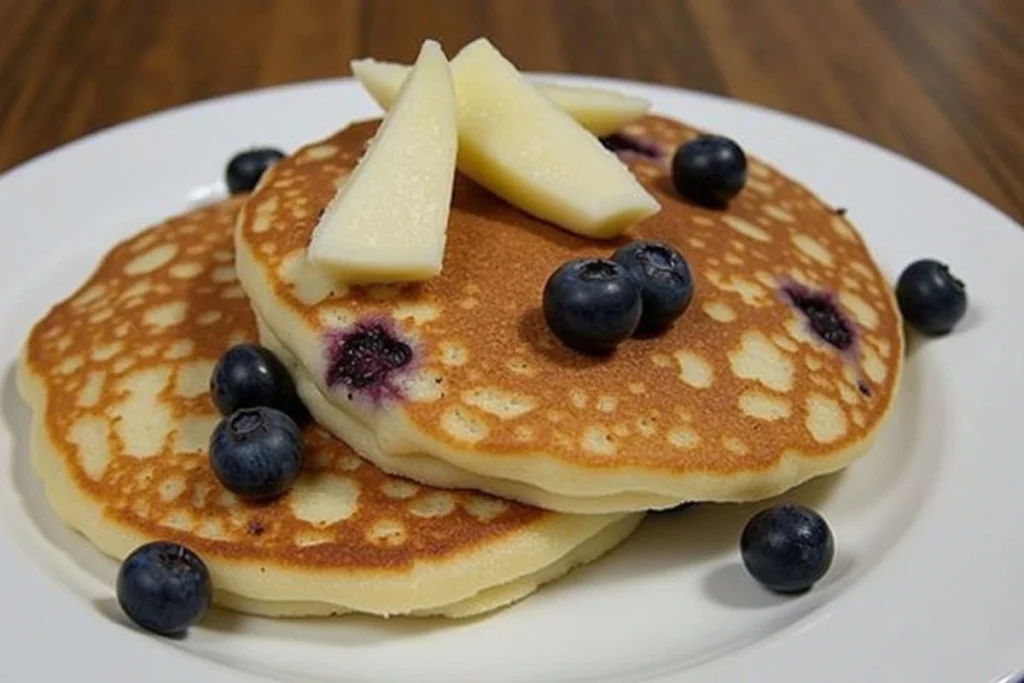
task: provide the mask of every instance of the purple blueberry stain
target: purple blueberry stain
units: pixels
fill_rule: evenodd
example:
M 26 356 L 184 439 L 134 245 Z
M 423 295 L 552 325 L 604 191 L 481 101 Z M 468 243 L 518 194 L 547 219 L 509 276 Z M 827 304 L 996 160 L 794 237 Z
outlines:
M 831 346 L 845 356 L 848 362 L 857 364 L 857 336 L 856 327 L 842 311 L 832 294 L 826 291 L 813 289 L 801 283 L 791 280 L 779 288 L 783 299 L 801 313 L 811 331 L 822 341 Z M 862 372 L 858 369 L 857 373 L 859 377 L 856 383 L 857 390 L 863 396 L 870 399 L 874 394 L 870 385 L 863 377 Z
M 619 156 L 621 160 L 641 159 L 659 162 L 666 154 L 659 143 L 651 139 L 640 136 L 628 134 L 620 131 L 598 138 L 605 148 Z
M 788 302 L 802 313 L 809 327 L 819 339 L 841 352 L 850 352 L 856 341 L 856 333 L 853 325 L 842 312 L 831 294 L 825 291 L 815 290 L 796 282 L 790 282 L 782 287 L 782 292 Z
M 415 344 L 400 330 L 393 319 L 382 316 L 372 316 L 359 321 L 350 327 L 329 332 L 325 336 L 326 383 L 332 390 L 345 393 L 351 401 L 367 401 L 378 409 L 388 403 L 405 399 L 400 380 L 416 367 L 419 357 Z

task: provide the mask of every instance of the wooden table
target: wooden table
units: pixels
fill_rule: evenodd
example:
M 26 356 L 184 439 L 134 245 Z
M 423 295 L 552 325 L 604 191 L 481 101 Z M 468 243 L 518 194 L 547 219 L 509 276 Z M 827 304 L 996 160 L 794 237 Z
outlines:
M 345 75 L 354 56 L 410 60 L 423 37 L 438 37 L 450 53 L 475 36 L 487 35 L 523 69 L 563 71 L 640 79 L 725 94 L 827 123 L 892 148 L 954 179 L 1024 221 L 1024 0 L 29 0 L 0 0 L 0 171 L 89 132 L 160 109 L 229 92 L 292 81 Z

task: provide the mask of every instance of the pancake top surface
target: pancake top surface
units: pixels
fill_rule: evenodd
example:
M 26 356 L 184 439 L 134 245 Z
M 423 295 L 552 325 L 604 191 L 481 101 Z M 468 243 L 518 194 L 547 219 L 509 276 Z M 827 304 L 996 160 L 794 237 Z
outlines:
M 256 339 L 255 323 L 234 271 L 231 230 L 240 202 L 231 201 L 168 221 L 114 248 L 83 288 L 37 323 L 27 342 L 24 362 L 46 397 L 41 412 L 48 438 L 63 458 L 76 488 L 98 504 L 109 523 L 143 536 L 185 542 L 209 560 L 227 560 L 306 569 L 402 570 L 411 564 L 458 558 L 462 553 L 521 534 L 537 533 L 553 521 L 570 518 L 471 492 L 430 489 L 380 472 L 316 426 L 307 427 L 305 471 L 290 493 L 269 504 L 246 504 L 219 486 L 206 457 L 209 437 L 219 417 L 208 395 L 208 382 L 215 361 L 231 343 Z
M 672 150 L 698 132 L 674 121 L 651 116 L 625 132 L 656 152 L 653 158 L 626 153 L 622 157 L 664 208 L 618 241 L 600 242 L 574 236 L 531 218 L 461 177 L 457 178 L 443 275 L 418 285 L 345 288 L 322 279 L 310 267 L 303 254 L 319 213 L 362 153 L 377 123 L 357 123 L 328 139 L 307 146 L 272 169 L 243 211 L 235 239 L 256 266 L 241 279 L 259 311 L 279 333 L 290 337 L 304 361 L 340 406 L 399 413 L 435 442 L 483 460 L 539 453 L 557 462 L 597 473 L 628 469 L 671 475 L 763 471 L 778 466 L 787 452 L 799 453 L 805 462 L 852 448 L 872 434 L 890 408 L 902 364 L 903 338 L 892 294 L 859 235 L 841 215 L 795 182 L 752 158 L 747 188 L 724 211 L 701 208 L 677 198 L 667 172 Z M 689 260 L 696 278 L 696 294 L 688 311 L 669 332 L 657 338 L 628 340 L 609 358 L 591 358 L 563 347 L 547 329 L 539 309 L 545 280 L 565 260 L 586 255 L 606 255 L 636 236 L 673 242 Z M 415 353 L 403 366 L 382 367 L 365 384 L 337 381 L 338 348 L 367 330 L 388 331 L 408 340 Z M 841 351 L 813 334 L 812 323 L 835 310 L 852 335 L 836 334 Z M 298 328 L 315 343 L 300 344 Z

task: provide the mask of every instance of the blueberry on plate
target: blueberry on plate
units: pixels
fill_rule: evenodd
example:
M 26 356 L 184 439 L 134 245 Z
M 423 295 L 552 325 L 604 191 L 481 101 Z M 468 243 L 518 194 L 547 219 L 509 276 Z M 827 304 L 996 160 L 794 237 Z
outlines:
M 284 365 L 271 351 L 257 344 L 242 343 L 231 347 L 220 357 L 211 376 L 210 389 L 212 400 L 222 415 L 229 415 L 240 409 L 262 406 L 274 408 L 288 414 L 300 424 L 304 421 L 304 408 L 299 400 L 293 380 Z
M 209 572 L 204 562 L 190 549 L 172 542 L 156 541 L 141 546 L 128 555 L 120 566 L 116 582 L 117 599 L 122 609 L 130 619 L 144 629 L 162 635 L 172 636 L 181 634 L 200 621 L 210 607 L 212 594 Z
M 611 259 L 624 267 L 640 286 L 642 301 L 642 314 L 638 329 L 640 333 L 649 334 L 661 332 L 669 328 L 685 311 L 693 298 L 694 282 L 690 268 L 684 257 L 671 244 L 655 241 L 634 241 L 617 250 Z
M 832 533 L 827 523 L 820 514 L 803 506 L 793 505 L 779 505 L 760 512 L 750 519 L 742 532 L 740 543 L 742 560 L 749 574 L 768 589 L 776 593 L 793 594 L 807 591 L 826 574 L 833 560 L 835 549 Z
M 608 259 L 584 258 L 568 262 L 557 269 L 547 281 L 543 294 L 543 315 L 550 329 L 566 345 L 579 351 L 590 353 L 607 352 L 634 333 L 640 320 L 642 309 L 640 288 L 624 266 Z
M 680 195 L 698 204 L 709 207 L 722 207 L 743 189 L 747 179 L 747 162 L 745 154 L 738 144 L 729 138 L 713 135 L 702 135 L 680 146 L 674 154 L 671 167 L 673 184 Z
M 273 148 L 253 148 L 239 153 L 231 159 L 226 169 L 225 178 L 229 193 L 233 195 L 253 191 L 264 173 L 268 168 L 285 156 L 283 152 Z
M 954 276 L 947 265 L 932 259 L 923 259 L 910 264 L 899 277 L 896 288 L 896 294 L 901 314 L 910 325 L 924 334 L 935 336 L 947 334 L 963 319 L 967 309 L 967 297 L 965 284 Z
M 297 425 L 287 414 L 271 408 L 258 407 L 241 409 L 221 420 L 212 434 L 209 455 L 212 469 L 217 478 L 226 489 L 246 499 L 260 501 L 273 499 L 288 491 L 300 473 L 304 457 L 304 447 L 302 435 Z

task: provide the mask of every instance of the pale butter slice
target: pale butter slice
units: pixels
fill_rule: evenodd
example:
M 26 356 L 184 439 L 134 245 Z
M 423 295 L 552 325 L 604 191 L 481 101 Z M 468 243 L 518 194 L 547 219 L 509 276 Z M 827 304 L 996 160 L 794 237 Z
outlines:
M 562 109 L 586 129 L 597 136 L 604 136 L 618 131 L 628 124 L 638 121 L 650 111 L 651 105 L 649 100 L 605 89 L 582 86 L 571 86 L 531 81 L 540 92 Z
M 595 238 L 613 238 L 631 225 L 659 211 L 660 206 L 623 163 L 593 136 L 522 77 L 515 67 L 485 39 L 479 39 L 464 47 L 450 63 L 458 102 L 459 170 L 507 201 L 532 214 L 578 234 Z
M 441 273 L 458 147 L 456 99 L 450 65 L 437 41 L 425 41 L 416 62 L 364 156 L 326 208 L 312 236 L 307 253 L 311 264 L 338 281 L 355 284 L 425 280 Z
M 598 136 L 608 135 L 644 117 L 650 109 L 649 100 L 599 88 L 560 85 L 551 83 L 538 82 L 528 79 L 543 95 L 553 102 L 586 129 Z M 350 62 L 353 74 L 382 109 L 390 109 L 411 67 L 403 64 L 366 58 Z

